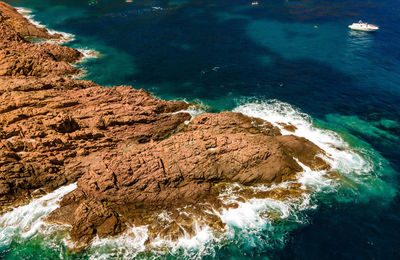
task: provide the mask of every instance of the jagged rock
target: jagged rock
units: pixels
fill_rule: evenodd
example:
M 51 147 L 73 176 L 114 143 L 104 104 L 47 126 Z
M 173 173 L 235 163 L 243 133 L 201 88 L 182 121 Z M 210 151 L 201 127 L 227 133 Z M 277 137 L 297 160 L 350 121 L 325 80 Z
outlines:
M 78 71 L 68 63 L 74 62 L 81 58 L 82 54 L 73 49 L 45 43 L 39 45 L 26 41 L 24 36 L 33 36 L 48 38 L 46 29 L 36 29 L 24 18 L 13 8 L 0 1 L 0 134 L 1 138 L 0 149 L 0 179 L 2 183 L 0 213 L 10 206 L 29 200 L 31 192 L 39 188 L 50 191 L 62 185 L 76 181 L 85 171 L 85 167 L 90 164 L 88 157 L 94 152 L 114 149 L 118 144 L 130 139 L 140 143 L 159 139 L 174 131 L 191 117 L 186 113 L 172 113 L 189 107 L 186 102 L 170 102 L 156 99 L 144 90 L 136 90 L 129 86 L 103 88 L 91 82 L 74 80 L 61 77 Z
M 71 133 L 79 129 L 80 127 L 78 123 L 77 123 L 75 119 L 68 115 L 59 114 L 54 118 L 52 118 L 44 122 L 45 126 L 51 129 L 53 129 L 61 133 Z
M 19 205 L 69 183 L 78 181 L 78 188 L 63 198 L 59 207 L 49 215 L 48 221 L 72 226 L 70 236 L 80 249 L 96 236 L 103 237 L 120 234 L 129 224 L 147 224 L 151 232 L 176 238 L 185 232 L 193 233 L 193 220 L 174 214 L 175 221 L 161 231 L 157 220 L 142 217 L 153 210 L 174 209 L 180 206 L 190 206 L 195 213 L 199 205 L 220 206 L 217 198 L 222 184 L 237 183 L 247 186 L 259 183 L 270 184 L 295 179 L 297 173 L 303 170 L 299 162 L 315 170 L 329 169 L 329 165 L 319 156 L 325 152 L 306 139 L 290 135 L 282 135 L 278 128 L 261 119 L 248 117 L 240 113 L 226 112 L 215 114 L 208 113 L 198 116 L 187 124 L 191 117 L 187 112 L 178 112 L 186 109 L 192 104 L 157 99 L 145 90 L 136 90 L 129 86 L 104 88 L 92 82 L 75 80 L 65 77 L 78 71 L 68 63 L 77 61 L 83 56 L 76 50 L 46 43 L 39 45 L 26 41 L 25 36 L 51 37 L 45 29 L 36 28 L 9 6 L 0 1 L 0 212 L 7 211 L 9 207 Z M 294 191 L 276 190 L 263 195 L 278 198 L 304 192 L 297 187 Z M 224 224 L 210 215 L 208 219 L 211 226 L 222 228 Z M 285 127 L 290 131 L 294 126 L 289 125 Z
M 46 29 L 37 28 L 31 24 L 12 7 L 0 1 L 0 76 L 16 76 L 20 75 L 27 76 L 39 76 L 39 77 L 51 75 L 71 75 L 79 71 L 68 63 L 79 61 L 83 56 L 79 51 L 66 47 L 44 43 L 40 45 L 32 43 L 26 40 L 23 36 L 35 36 L 43 38 L 59 38 L 59 35 L 49 35 Z
M 5 24 L 10 27 L 13 31 L 17 32 L 20 36 L 25 37 L 35 37 L 47 39 L 57 39 L 61 38 L 61 34 L 56 34 L 52 35 L 44 28 L 40 28 L 36 26 L 29 22 L 29 21 L 16 11 L 16 9 L 9 5 L 3 2 L 0 2 L 0 22 Z
M 1 181 L 0 182 L 0 195 L 7 195 L 10 191 L 11 190 L 10 186 L 7 182 Z
M 141 143 L 159 139 L 174 131 L 186 121 L 190 119 L 190 115 L 186 113 L 170 113 L 189 107 L 187 103 L 158 100 L 145 91 L 126 86 L 110 88 L 104 88 L 86 81 L 61 80 L 57 78 L 9 77 L 0 77 L 0 104 L 5 104 L 0 111 L 1 134 L 4 138 L 0 145 L 2 153 L 0 157 L 0 179 L 5 178 L 10 183 L 20 182 L 21 178 L 28 183 L 34 181 L 36 185 L 12 185 L 8 198 L 10 202 L 22 199 L 23 189 L 35 189 L 39 187 L 56 188 L 65 183 L 76 181 L 83 172 L 79 170 L 77 174 L 65 171 L 70 163 L 80 162 L 85 165 L 88 156 L 96 151 L 106 152 L 127 141 Z M 20 177 L 27 162 L 35 166 L 35 177 Z M 105 118 L 104 127 L 99 127 L 99 118 Z M 0 208 L 5 211 L 5 206 Z M 10 171 L 16 173 L 10 175 Z M 63 177 L 54 178 L 58 175 Z
M 162 141 L 139 144 L 126 143 L 118 149 L 97 155 L 98 160 L 89 165 L 88 171 L 78 179 L 78 189 L 72 192 L 66 199 L 75 198 L 73 207 L 78 208 L 89 201 L 106 202 L 110 204 L 109 208 L 125 219 L 130 219 L 132 212 L 144 210 L 171 209 L 185 205 L 206 203 L 214 203 L 219 194 L 212 186 L 222 183 L 239 183 L 245 185 L 250 185 L 258 183 L 277 183 L 287 180 L 293 180 L 298 172 L 303 170 L 296 160 L 313 169 L 329 169 L 329 165 L 317 155 L 324 153 L 321 149 L 306 139 L 291 135 L 282 136 L 279 130 L 264 120 L 248 117 L 240 113 L 225 112 L 218 114 L 204 114 L 197 117 L 184 129 Z M 64 202 L 55 214 L 64 218 L 71 209 L 71 204 Z M 92 229 L 86 230 L 87 223 L 72 227 L 79 229 L 79 233 L 86 239 L 91 236 Z M 289 192 L 277 191 L 270 196 L 288 196 Z M 52 214 L 50 220 L 57 222 L 57 217 Z M 82 217 L 81 222 L 91 222 Z

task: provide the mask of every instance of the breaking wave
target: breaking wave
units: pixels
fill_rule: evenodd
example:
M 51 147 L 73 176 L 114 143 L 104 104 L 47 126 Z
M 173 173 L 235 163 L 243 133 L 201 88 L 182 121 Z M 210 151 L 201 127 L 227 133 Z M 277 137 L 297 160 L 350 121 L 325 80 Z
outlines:
M 57 31 L 48 28 L 44 25 L 34 19 L 35 15 L 34 15 L 32 10 L 25 8 L 20 7 L 16 7 L 16 10 L 32 23 L 36 26 L 40 28 L 46 28 L 51 35 L 58 34 L 62 36 L 60 39 L 47 39 L 49 40 L 37 39 L 33 41 L 39 43 L 46 42 L 52 44 L 65 44 L 71 42 L 75 40 L 75 35 L 69 33 Z M 72 78 L 77 79 L 81 79 L 87 76 L 87 70 L 81 65 L 90 59 L 100 58 L 101 54 L 97 51 L 92 49 L 79 47 L 75 46 L 71 46 L 73 47 L 83 54 L 82 58 L 72 65 L 82 71 L 76 75 L 73 75 Z
M 39 28 L 46 28 L 51 35 L 60 34 L 62 37 L 59 39 L 52 39 L 46 40 L 46 42 L 56 44 L 64 44 L 69 42 L 75 40 L 75 35 L 66 32 L 62 32 L 54 30 L 48 28 L 44 25 L 34 19 L 35 15 L 34 15 L 32 10 L 25 8 L 20 7 L 16 7 L 16 10 L 33 24 Z
M 383 196 L 389 200 L 395 195 L 395 189 L 387 183 L 383 181 L 380 177 L 389 177 L 394 174 L 388 162 L 377 152 L 372 149 L 369 145 L 353 136 L 347 136 L 349 140 L 352 139 L 355 145 L 351 146 L 342 136 L 331 130 L 316 127 L 311 117 L 287 103 L 282 102 L 278 100 L 258 101 L 250 101 L 244 100 L 242 104 L 233 110 L 250 116 L 261 118 L 270 122 L 281 130 L 282 134 L 293 134 L 297 136 L 303 137 L 313 142 L 326 152 L 325 160 L 329 162 L 333 170 L 341 174 L 342 181 L 336 182 L 336 185 L 344 184 L 351 189 L 346 191 L 355 192 L 354 196 L 359 196 L 362 192 L 362 198 L 368 200 L 370 196 Z M 315 189 L 319 190 L 323 187 L 332 191 L 337 189 L 328 179 L 323 177 L 323 172 L 317 173 L 312 171 L 305 166 L 301 166 L 306 170 L 300 180 L 309 181 Z M 288 131 L 279 123 L 291 124 L 297 128 L 294 133 Z M 330 129 L 334 129 L 335 125 L 327 125 Z M 381 190 L 385 190 L 384 194 Z M 340 193 L 338 198 L 340 201 Z
M 276 100 L 249 102 L 245 101 L 233 110 L 254 117 L 265 119 L 281 129 L 283 134 L 293 134 L 309 139 L 327 152 L 324 159 L 328 161 L 337 175 L 332 176 L 327 171 L 314 171 L 299 162 L 304 170 L 295 181 L 289 181 L 275 185 L 259 185 L 251 187 L 245 187 L 238 184 L 231 184 L 225 187 L 219 198 L 226 207 L 218 208 L 209 208 L 206 213 L 218 218 L 224 225 L 222 229 L 215 229 L 190 210 L 180 209 L 180 214 L 185 214 L 194 220 L 194 234 L 185 233 L 180 238 L 173 240 L 162 238 L 150 240 L 148 226 L 132 226 L 123 234 L 117 237 L 101 239 L 97 237 L 85 251 L 92 259 L 101 259 L 120 258 L 125 259 L 140 258 L 145 259 L 166 256 L 182 259 L 193 259 L 214 256 L 219 249 L 234 246 L 240 248 L 240 252 L 263 252 L 283 247 L 291 231 L 309 223 L 308 213 L 317 209 L 319 205 L 327 200 L 345 203 L 347 201 L 367 201 L 376 195 L 390 201 L 396 190 L 381 178 L 387 173 L 387 163 L 379 154 L 368 147 L 356 148 L 349 145 L 342 136 L 333 131 L 316 127 L 311 117 L 290 105 Z M 23 239 L 45 229 L 45 224 L 40 220 L 46 215 L 56 208 L 60 198 L 75 188 L 76 184 L 71 184 L 32 202 L 26 206 L 20 207 L 0 217 L 0 225 L 5 228 L 0 232 L 0 244 L 6 246 L 17 232 Z M 242 197 L 243 192 L 250 191 L 254 193 L 290 189 L 294 184 L 301 192 L 296 196 L 284 198 L 268 197 Z M 165 223 L 174 222 L 167 211 L 155 216 Z M 296 129 L 294 133 L 285 130 L 281 123 L 294 125 Z M 194 117 L 203 110 L 188 109 Z M 58 242 L 66 244 L 65 239 Z
M 59 228 L 55 225 L 50 225 L 42 220 L 52 211 L 59 207 L 58 203 L 62 197 L 73 190 L 78 186 L 74 183 L 60 188 L 40 198 L 32 200 L 29 204 L 15 208 L 12 210 L 0 216 L 0 248 L 6 247 L 11 243 L 13 239 L 19 238 L 24 239 L 29 239 L 39 232 L 43 234 L 51 231 L 52 227 Z
M 146 245 L 148 227 L 132 227 L 129 232 L 119 237 L 110 239 L 96 239 L 91 248 L 93 254 L 91 259 L 102 259 L 109 257 L 119 257 L 128 259 L 133 257 L 148 256 L 145 252 L 150 252 L 154 255 L 169 255 L 177 258 L 186 259 L 200 258 L 215 255 L 216 250 L 233 244 L 245 252 L 246 250 L 262 252 L 269 250 L 283 247 L 290 231 L 309 222 L 307 212 L 318 209 L 319 203 L 323 203 L 319 197 L 322 193 L 324 199 L 346 202 L 346 200 L 367 200 L 372 197 L 381 196 L 390 200 L 394 195 L 396 190 L 377 176 L 385 174 L 387 163 L 381 156 L 371 149 L 367 148 L 353 148 L 336 132 L 316 127 L 311 117 L 290 105 L 276 100 L 271 100 L 264 102 L 245 102 L 233 110 L 250 116 L 262 118 L 280 128 L 283 134 L 293 134 L 309 139 L 327 152 L 325 158 L 331 165 L 333 170 L 339 172 L 338 176 L 331 176 L 325 171 L 314 171 L 299 162 L 304 170 L 298 177 L 298 181 L 291 181 L 272 186 L 260 185 L 252 187 L 243 187 L 237 184 L 233 184 L 227 187 L 219 197 L 225 205 L 236 204 L 236 207 L 229 207 L 218 209 L 213 209 L 210 213 L 216 215 L 226 225 L 223 229 L 217 231 L 207 225 L 197 225 L 195 235 L 191 236 L 187 235 L 180 238 L 176 241 L 161 239 Z M 293 184 L 300 184 L 300 189 L 309 191 L 303 193 L 299 196 L 286 199 L 262 198 L 250 198 L 244 201 L 240 194 L 242 190 L 250 189 L 255 192 L 289 188 Z M 281 123 L 291 124 L 297 128 L 294 133 L 285 130 Z M 168 214 L 163 214 L 163 219 L 168 218 Z

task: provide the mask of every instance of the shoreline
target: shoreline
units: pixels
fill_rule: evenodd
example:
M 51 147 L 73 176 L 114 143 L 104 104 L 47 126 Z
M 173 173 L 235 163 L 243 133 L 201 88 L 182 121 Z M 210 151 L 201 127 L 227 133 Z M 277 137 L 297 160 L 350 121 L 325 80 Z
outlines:
M 50 29 L 33 18 L 36 16 L 33 14 L 33 10 L 23 7 L 14 7 L 18 12 L 32 24 L 36 27 L 46 29 L 50 35 L 61 35 L 61 38 L 57 39 L 44 39 L 38 38 L 32 42 L 40 44 L 44 42 L 51 44 L 59 45 L 63 45 L 74 41 L 76 37 L 75 35 L 67 32 L 59 31 Z M 99 58 L 103 55 L 97 51 L 93 49 L 83 48 L 74 48 L 78 51 L 83 55 L 81 59 L 77 61 L 74 61 L 72 65 L 75 65 L 86 62 L 89 59 Z M 73 75 L 77 79 L 81 78 L 78 73 L 77 75 Z M 83 71 L 81 72 L 85 74 L 87 72 Z
M 148 226 L 147 237 L 142 244 L 157 243 L 157 236 L 162 233 L 167 244 L 177 243 L 183 238 L 191 240 L 202 234 L 197 225 L 220 232 L 227 228 L 232 212 L 241 210 L 244 202 L 254 199 L 271 200 L 282 207 L 279 203 L 304 198 L 310 195 L 301 179 L 308 177 L 303 175 L 319 172 L 321 176 L 332 174 L 339 178 L 341 173 L 331 173 L 335 163 L 330 153 L 336 148 L 321 147 L 317 139 L 310 141 L 303 137 L 293 136 L 300 127 L 282 119 L 269 123 L 261 115 L 247 116 L 246 107 L 240 107 L 235 112 L 225 112 L 217 114 L 205 113 L 194 118 L 185 112 L 191 104 L 156 99 L 145 90 L 136 90 L 129 86 L 121 86 L 107 89 L 88 81 L 77 81 L 66 78 L 72 74 L 66 65 L 64 70 L 49 73 L 43 70 L 37 75 L 24 75 L 24 69 L 21 74 L 0 76 L 0 92 L 5 100 L 11 99 L 13 106 L 1 107 L 0 121 L 7 129 L 0 133 L 8 141 L 0 147 L 3 170 L 11 171 L 30 185 L 19 187 L 19 182 L 11 179 L 0 182 L 0 189 L 14 205 L 25 204 L 33 198 L 42 196 L 77 181 L 77 188 L 61 198 L 59 207 L 44 217 L 48 222 L 71 226 L 70 235 L 72 248 L 80 250 L 102 239 L 122 237 L 140 227 Z M 61 66 L 73 50 L 64 46 L 61 52 L 55 44 L 43 49 L 20 40 L 17 45 L 28 46 L 43 54 L 49 51 L 58 53 L 58 59 L 44 58 L 41 63 L 50 62 L 50 66 Z M 182 216 L 181 212 L 198 217 L 197 223 Z M 162 215 L 164 211 L 172 212 L 168 218 L 155 218 L 153 214 Z M 27 199 L 18 202 L 14 193 Z M 2 202 L 2 211 L 6 203 Z M 206 213 L 214 211 L 219 214 Z
M 51 44 L 59 44 L 57 45 L 65 44 L 67 43 L 75 40 L 75 35 L 74 35 L 70 33 L 53 30 L 48 28 L 44 25 L 43 25 L 38 21 L 34 19 L 35 15 L 33 14 L 33 10 L 23 7 L 15 7 L 16 10 L 33 25 L 39 28 L 43 28 L 47 30 L 50 35 L 60 35 L 62 36 L 58 39 L 48 39 L 44 41 L 47 42 Z M 38 40 L 42 41 L 44 40 L 39 38 Z

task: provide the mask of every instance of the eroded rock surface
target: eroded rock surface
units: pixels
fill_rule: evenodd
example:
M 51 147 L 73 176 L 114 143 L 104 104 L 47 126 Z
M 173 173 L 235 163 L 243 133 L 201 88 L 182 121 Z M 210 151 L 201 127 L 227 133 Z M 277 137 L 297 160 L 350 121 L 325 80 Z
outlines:
M 34 36 L 45 37 L 39 33 L 47 31 L 26 28 L 29 32 L 21 31 L 18 26 L 25 28 L 26 19 L 19 15 L 12 7 L 0 2 L 0 47 L 0 195 L 0 212 L 5 210 L 9 206 L 25 202 L 32 197 L 52 190 L 68 183 L 75 182 L 91 162 L 86 157 L 96 151 L 104 151 L 115 148 L 118 143 L 126 141 L 144 142 L 162 138 L 190 118 L 188 113 L 172 113 L 187 108 L 189 104 L 182 102 L 170 102 L 156 99 L 144 90 L 136 90 L 128 86 L 104 88 L 87 81 L 77 81 L 62 76 L 78 72 L 70 63 L 82 58 L 82 54 L 70 48 L 44 43 L 40 45 L 29 42 L 22 36 Z
M 58 209 L 51 213 L 47 220 L 55 223 L 71 225 L 70 237 L 80 247 L 84 246 L 96 236 L 103 237 L 117 235 L 133 224 L 154 224 L 149 228 L 157 233 L 170 232 L 156 228 L 160 221 L 142 217 L 150 212 L 187 206 L 206 205 L 218 207 L 219 184 L 238 183 L 245 186 L 261 183 L 270 184 L 295 179 L 297 173 L 303 170 L 299 162 L 313 169 L 328 169 L 329 165 L 318 156 L 325 152 L 306 139 L 290 135 L 282 135 L 278 128 L 263 120 L 231 112 L 215 114 L 208 113 L 200 115 L 187 124 L 191 117 L 188 113 L 179 112 L 188 108 L 190 104 L 156 99 L 144 90 L 136 90 L 129 86 L 105 88 L 88 81 L 73 80 L 65 76 L 78 72 L 70 63 L 82 58 L 82 54 L 75 50 L 45 43 L 40 45 L 29 42 L 23 37 L 28 36 L 50 37 L 43 30 L 26 25 L 27 21 L 6 4 L 0 3 L 0 213 L 12 206 L 19 205 L 69 183 L 78 181 L 78 188 L 63 198 Z M 194 221 L 177 213 L 176 217 L 182 223 L 171 226 L 169 230 L 179 233 L 182 226 L 190 227 Z M 291 193 L 285 190 L 270 192 L 270 196 L 284 197 Z M 214 226 L 223 225 L 211 217 Z
M 218 190 L 212 188 L 219 183 L 239 183 L 245 185 L 261 183 L 279 183 L 286 180 L 295 179 L 296 174 L 303 170 L 296 160 L 313 169 L 328 169 L 329 165 L 317 155 L 324 153 L 321 149 L 306 139 L 290 135 L 282 136 L 278 128 L 263 120 L 245 116 L 239 113 L 224 112 L 217 114 L 204 114 L 197 117 L 187 125 L 184 129 L 164 140 L 145 143 L 141 144 L 126 142 L 114 150 L 99 154 L 96 160 L 87 167 L 87 171 L 78 179 L 78 188 L 65 198 L 60 207 L 50 217 L 51 221 L 72 225 L 71 237 L 78 242 L 86 229 L 87 221 L 81 222 L 83 218 L 65 219 L 69 212 L 76 212 L 83 205 L 95 202 L 107 206 L 117 218 L 129 223 L 142 224 L 135 212 L 151 211 L 181 207 L 185 205 L 207 203 L 217 203 Z M 110 232 L 117 229 L 110 225 Z M 119 226 L 117 230 L 122 230 L 124 226 Z
M 23 37 L 34 37 L 46 39 L 57 39 L 61 38 L 61 34 L 51 34 L 44 28 L 40 28 L 36 26 L 31 23 L 19 13 L 11 6 L 3 2 L 0 2 L 0 23 L 7 25 L 11 29 L 18 34 Z
M 14 31 L 4 23 L 0 22 L 0 76 L 34 76 L 38 77 L 49 76 L 64 76 L 79 72 L 69 63 L 77 61 L 84 56 L 76 50 L 61 46 L 44 43 L 40 45 L 29 42 L 19 34 Z
M 187 107 L 185 102 L 169 102 L 155 99 L 147 92 L 143 90 L 136 90 L 128 86 L 123 86 L 111 88 L 104 88 L 89 82 L 58 78 L 54 79 L 44 78 L 16 78 L 0 77 L 0 123 L 1 127 L 0 134 L 1 139 L 0 148 L 0 177 L 3 181 L 2 187 L 10 189 L 2 198 L 3 202 L 2 206 L 6 205 L 8 201 L 12 204 L 38 189 L 52 190 L 62 185 L 76 181 L 78 177 L 84 173 L 92 161 L 87 157 L 98 151 L 104 152 L 116 148 L 118 144 L 127 141 L 137 143 L 160 139 L 183 124 L 186 120 L 190 119 L 190 115 L 186 113 L 171 113 Z M 8 85 L 8 89 L 3 88 Z

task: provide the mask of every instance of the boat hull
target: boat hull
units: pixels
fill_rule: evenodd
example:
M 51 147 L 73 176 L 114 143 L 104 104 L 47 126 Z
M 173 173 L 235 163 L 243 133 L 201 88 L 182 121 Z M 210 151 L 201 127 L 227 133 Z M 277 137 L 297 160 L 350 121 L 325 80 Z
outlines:
M 368 32 L 374 32 L 380 29 L 378 28 L 380 27 L 372 26 L 368 25 L 368 26 L 350 25 L 348 26 L 348 27 L 353 30 Z

